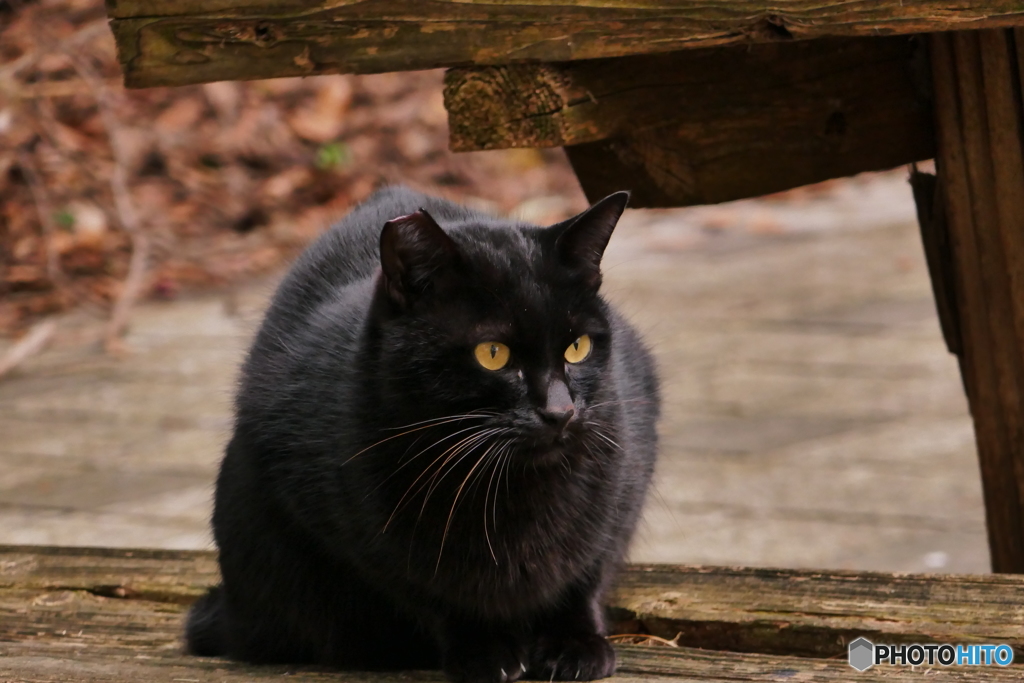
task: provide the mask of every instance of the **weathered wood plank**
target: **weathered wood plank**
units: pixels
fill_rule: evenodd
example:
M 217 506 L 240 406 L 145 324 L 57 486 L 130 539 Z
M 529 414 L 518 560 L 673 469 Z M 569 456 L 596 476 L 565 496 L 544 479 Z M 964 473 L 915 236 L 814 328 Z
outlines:
M 453 69 L 445 77 L 452 150 L 565 146 L 586 194 L 593 200 L 620 189 L 633 190 L 632 206 L 669 206 L 711 203 L 770 193 L 831 178 L 892 167 L 934 156 L 934 141 L 926 55 L 918 39 L 898 36 L 886 38 L 846 38 L 757 46 L 742 50 L 719 48 L 581 62 Z
M 441 683 L 446 679 L 438 672 L 338 672 L 309 667 L 269 665 L 252 666 L 224 660 L 189 657 L 179 653 L 166 657 L 153 656 L 151 650 L 142 648 L 131 651 L 112 652 L 90 646 L 62 652 L 51 650 L 26 651 L 18 647 L 0 643 L 0 680 L 22 683 L 206 683 L 246 683 L 252 681 L 342 681 L 349 683 Z M 668 681 L 668 677 L 659 677 L 663 681 Z
M 832 36 L 887 35 L 1009 26 L 1024 23 L 1024 6 L 1013 0 L 830 0 L 780 0 L 770 3 L 759 0 L 627 0 L 611 3 L 601 0 L 314 0 L 185 0 L 108 0 L 108 9 L 128 87 L 138 87 L 343 72 L 366 73 L 465 65 L 591 59 L 704 47 Z
M 877 642 L 933 641 L 1022 643 L 1024 615 L 1019 605 L 1024 576 L 939 576 L 649 565 L 628 567 L 610 601 L 622 628 L 668 634 L 683 633 L 681 640 L 707 649 L 620 646 L 620 672 L 613 681 L 623 683 L 689 681 L 716 683 L 791 680 L 830 683 L 852 680 L 844 656 L 846 639 L 854 635 L 873 635 Z M 0 547 L 0 680 L 125 682 L 238 681 L 300 676 L 302 680 L 383 683 L 442 681 L 439 672 L 344 673 L 292 666 L 254 667 L 218 659 L 185 657 L 181 652 L 181 627 L 188 600 L 218 580 L 214 555 L 207 552 L 18 547 Z M 909 681 L 925 676 L 932 681 L 1019 681 L 1019 667 L 1009 669 L 881 667 L 856 675 L 858 682 Z
M 108 652 L 100 648 L 83 648 L 79 651 L 32 651 L 0 643 L 0 680 L 39 683 L 87 682 L 92 683 L 198 683 L 203 680 L 224 683 L 271 680 L 342 681 L 349 683 L 440 683 L 446 679 L 438 672 L 343 672 L 296 666 L 251 666 L 218 659 L 202 659 L 176 655 L 164 657 L 153 656 L 145 649 L 126 652 Z M 862 673 L 854 672 L 845 661 L 703 651 L 689 648 L 618 646 L 619 672 L 607 683 L 778 683 L 782 681 L 798 681 L 802 683 L 887 683 L 901 681 L 1001 683 L 1020 680 L 1019 668 L 877 667 Z
M 19 546 L 0 546 L 0 589 L 16 589 L 55 591 L 82 591 L 100 596 L 189 604 L 219 580 L 219 570 L 215 554 L 210 552 L 140 549 Z
M 709 649 L 829 657 L 842 656 L 849 641 L 863 635 L 881 642 L 1006 642 L 1021 650 L 1024 645 L 1024 612 L 1021 608 L 1020 592 L 1024 587 L 1024 575 L 925 575 L 742 568 L 712 568 L 633 565 L 623 574 L 610 602 L 612 613 L 625 630 L 634 619 L 643 631 L 669 639 L 681 632 L 683 644 Z
M 841 659 L 812 659 L 768 655 L 715 652 L 688 648 L 648 647 L 619 648 L 620 660 L 620 675 L 641 677 L 646 681 L 652 676 L 664 676 L 673 681 L 695 681 L 777 683 L 788 681 L 807 683 L 880 683 L 898 681 L 1007 681 L 1020 679 L 1019 669 L 1015 667 L 997 670 L 997 667 L 946 668 L 939 666 L 899 667 L 882 666 L 872 668 L 864 672 L 857 672 L 848 665 L 845 656 Z
M 620 632 L 644 632 L 670 638 L 682 632 L 682 644 L 714 650 L 822 657 L 842 657 L 848 641 L 863 634 L 880 642 L 1005 642 L 1024 652 L 1024 612 L 1020 605 L 1024 575 L 902 575 L 857 572 L 632 565 L 624 573 L 609 602 Z M 121 650 L 145 646 L 172 656 L 180 637 L 181 617 L 188 602 L 219 579 L 213 553 L 204 552 L 15 547 L 0 547 L 0 642 L 69 649 L 102 646 Z

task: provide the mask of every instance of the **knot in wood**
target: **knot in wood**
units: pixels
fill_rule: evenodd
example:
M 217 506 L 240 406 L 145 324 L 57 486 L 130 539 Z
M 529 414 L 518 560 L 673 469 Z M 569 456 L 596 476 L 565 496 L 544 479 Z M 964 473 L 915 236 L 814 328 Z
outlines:
M 761 42 L 781 41 L 792 40 L 794 37 L 787 27 L 785 18 L 779 15 L 773 14 L 769 14 L 764 16 L 754 23 L 746 33 L 753 40 Z

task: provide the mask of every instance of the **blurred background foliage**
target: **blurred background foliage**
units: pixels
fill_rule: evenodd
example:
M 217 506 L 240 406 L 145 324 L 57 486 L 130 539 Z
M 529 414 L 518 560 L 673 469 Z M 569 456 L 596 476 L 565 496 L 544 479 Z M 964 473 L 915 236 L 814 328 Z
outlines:
M 114 327 L 123 327 L 132 302 L 149 297 L 173 298 L 187 290 L 221 285 L 279 268 L 349 208 L 381 185 L 399 183 L 540 222 L 554 222 L 582 208 L 586 203 L 561 150 L 514 150 L 454 155 L 447 150 L 447 121 L 442 99 L 440 71 L 376 75 L 299 78 L 125 91 L 101 0 L 0 1 L 0 335 L 18 334 L 41 316 L 77 307 L 93 307 L 103 314 L 123 317 Z

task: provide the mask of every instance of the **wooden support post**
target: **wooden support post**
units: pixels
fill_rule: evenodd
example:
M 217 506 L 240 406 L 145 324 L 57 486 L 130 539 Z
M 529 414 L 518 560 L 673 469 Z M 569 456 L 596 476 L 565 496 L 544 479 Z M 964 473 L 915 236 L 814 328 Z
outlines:
M 934 87 L 937 142 L 938 196 L 942 198 L 944 221 L 932 221 L 948 229 L 950 262 L 942 267 L 952 275 L 958 339 L 949 346 L 961 349 L 960 365 L 975 427 L 986 506 L 986 515 L 993 571 L 1024 573 L 1024 336 L 1024 159 L 1022 153 L 1021 61 L 1024 42 L 1009 29 L 932 35 L 930 44 Z

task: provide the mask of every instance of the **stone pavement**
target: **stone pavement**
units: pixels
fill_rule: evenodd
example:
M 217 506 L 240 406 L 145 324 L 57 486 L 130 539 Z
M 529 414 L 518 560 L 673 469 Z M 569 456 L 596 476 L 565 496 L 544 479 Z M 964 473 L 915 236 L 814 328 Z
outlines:
M 809 196 L 800 204 L 753 200 L 715 207 L 628 213 L 605 257 L 606 292 L 643 331 L 658 356 L 664 383 L 663 444 L 656 485 L 633 555 L 634 560 L 884 570 L 985 572 L 988 568 L 983 509 L 971 424 L 954 359 L 942 344 L 905 177 L 899 173 L 858 178 L 825 197 Z M 273 283 L 267 282 L 230 292 L 138 307 L 127 342 L 134 352 L 121 360 L 106 357 L 84 342 L 98 325 L 79 314 L 62 322 L 60 343 L 0 381 L 0 543 L 202 548 L 211 545 L 207 527 L 213 478 L 230 425 L 230 403 L 236 369 Z

